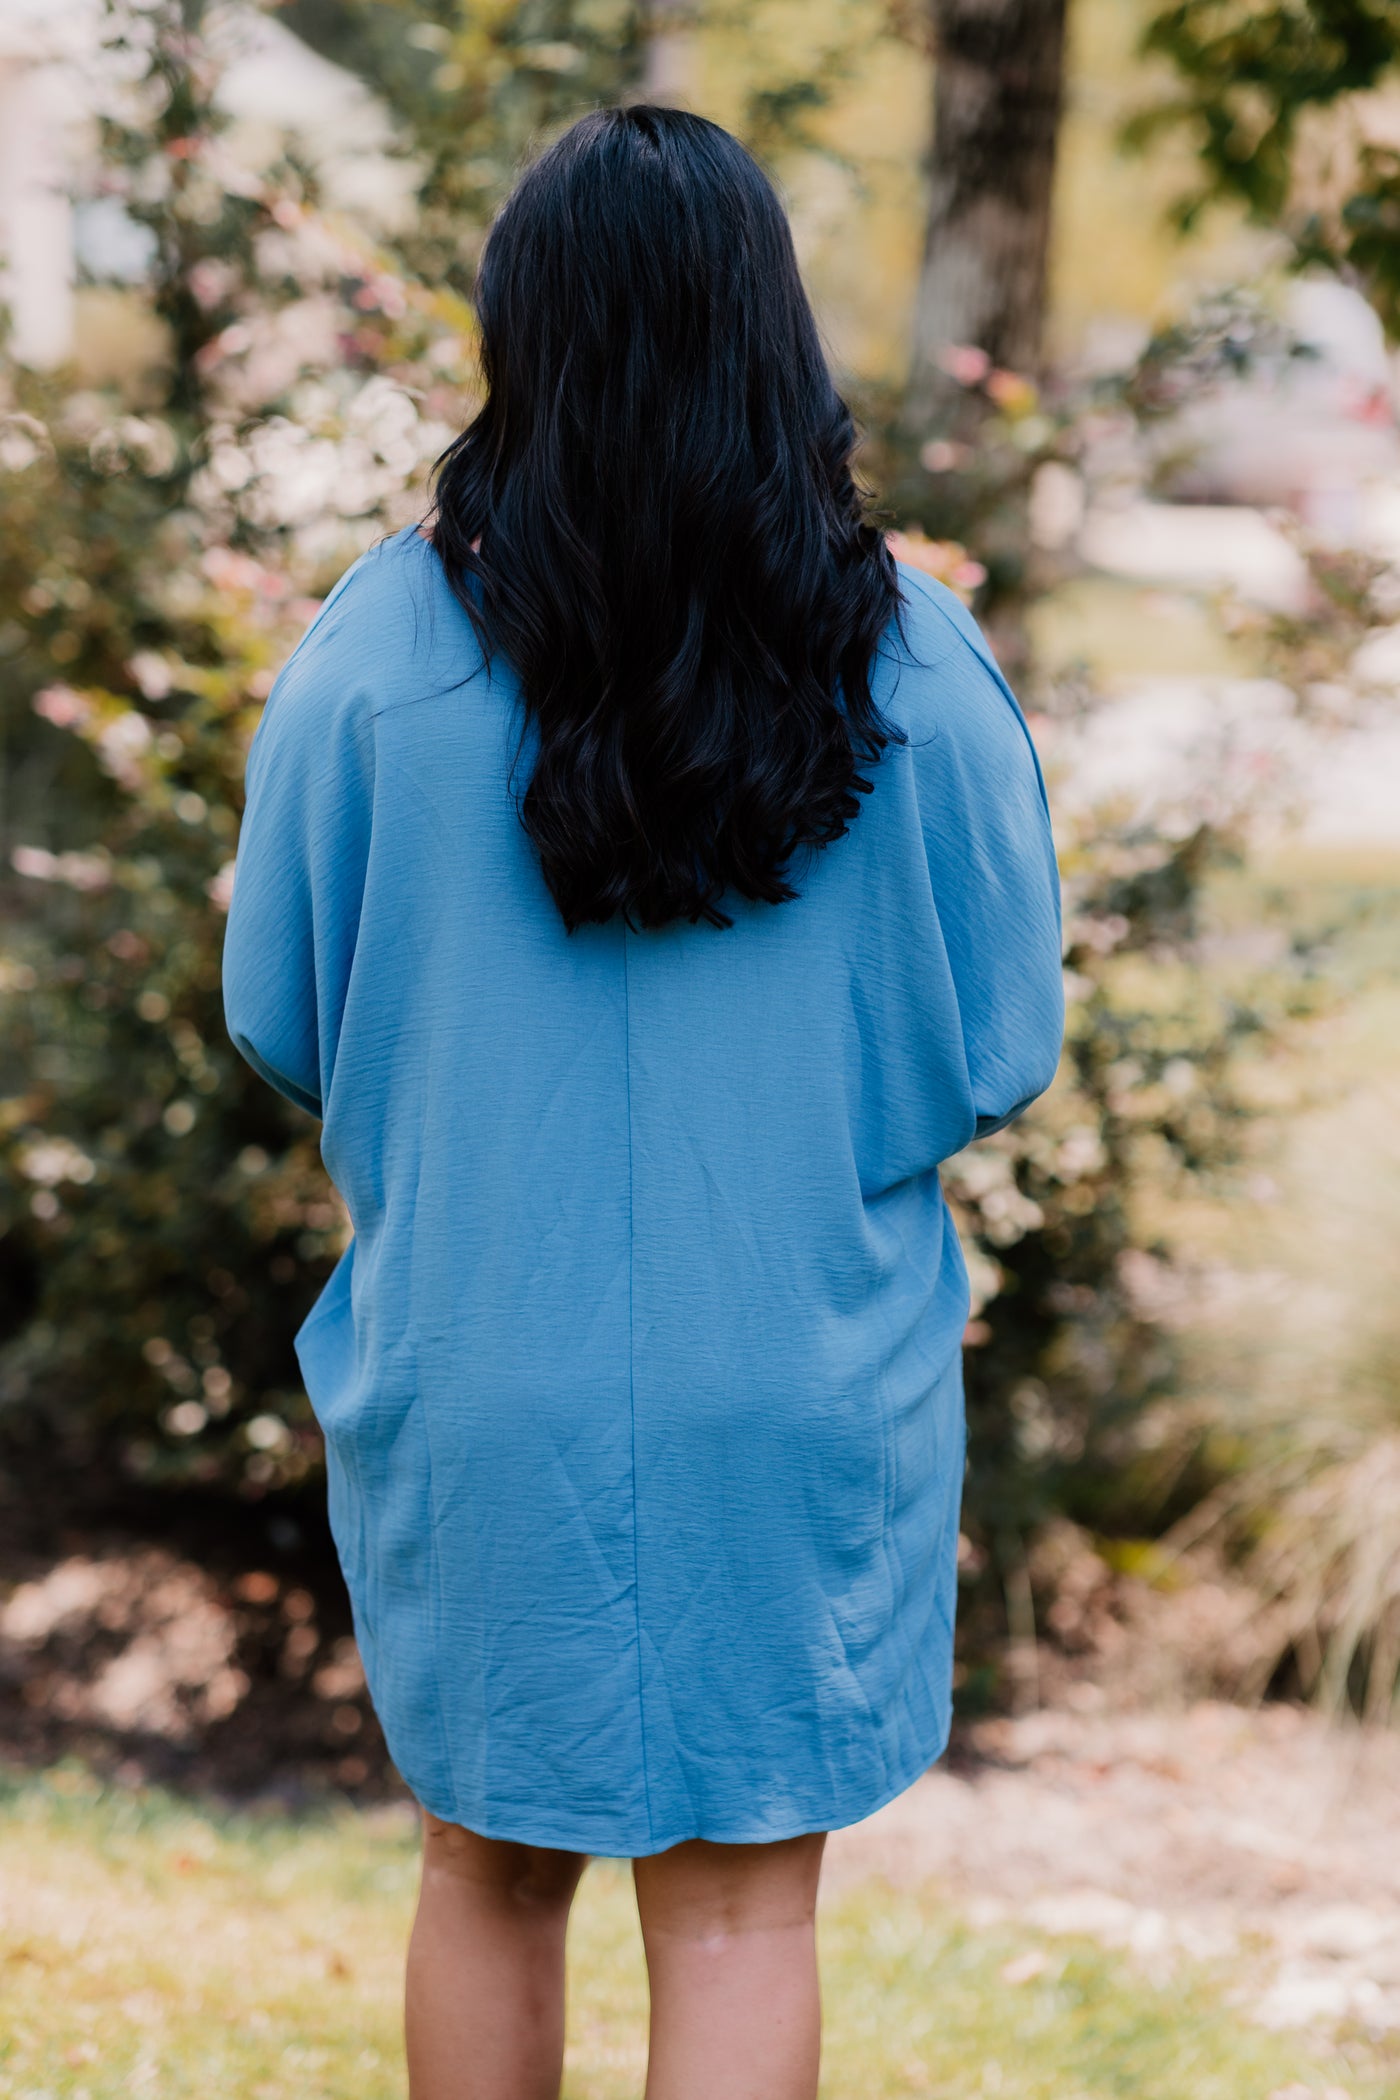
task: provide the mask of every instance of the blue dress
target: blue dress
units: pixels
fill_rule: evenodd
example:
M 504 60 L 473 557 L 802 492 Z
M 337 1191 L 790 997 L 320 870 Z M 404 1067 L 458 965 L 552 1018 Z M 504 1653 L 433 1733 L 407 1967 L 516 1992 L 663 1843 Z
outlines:
M 430 545 L 411 528 L 366 554 L 338 584 L 279 677 L 253 740 L 224 961 L 226 1021 L 237 1048 L 268 1081 L 323 1121 L 322 1157 L 353 1221 L 353 1238 L 296 1338 L 299 1361 L 326 1442 L 331 1520 L 373 1698 L 397 1767 L 427 1810 L 489 1836 L 616 1856 L 647 1855 L 689 1838 L 760 1842 L 856 1821 L 907 1787 L 948 1738 L 964 1424 L 959 1348 L 968 1305 L 965 1266 L 940 1190 L 938 1163 L 1015 1115 L 1053 1079 L 1062 1033 L 1058 882 L 1043 783 L 1024 721 L 972 619 L 949 592 L 905 569 L 907 643 L 892 627 L 879 650 L 875 696 L 910 740 L 885 752 L 849 835 L 809 859 L 795 903 L 735 905 L 735 924 L 633 932 L 616 922 L 567 935 L 516 815 L 509 776 L 519 728 L 518 687 L 499 659 L 490 671 Z

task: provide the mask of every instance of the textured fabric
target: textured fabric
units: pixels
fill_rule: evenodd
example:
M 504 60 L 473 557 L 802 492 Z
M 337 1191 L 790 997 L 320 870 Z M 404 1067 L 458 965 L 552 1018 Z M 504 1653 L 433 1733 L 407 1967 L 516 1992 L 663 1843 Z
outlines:
M 1052 1080 L 1062 1029 L 1058 883 L 1042 780 L 1025 724 L 973 621 L 950 593 L 905 570 L 907 645 L 893 628 L 881 647 L 875 693 L 910 741 L 884 754 L 849 835 L 809 859 L 795 903 L 735 906 L 735 925 L 633 933 L 617 922 L 566 936 L 511 800 L 519 691 L 499 661 L 489 670 L 430 546 L 410 529 L 367 554 L 340 582 L 277 681 L 252 745 L 224 964 L 227 1023 L 237 1047 L 269 1082 L 323 1120 L 322 1156 L 353 1220 L 353 1239 L 296 1339 L 308 1391 L 326 1438 L 331 1516 L 372 1694 L 397 1766 L 430 1811 L 491 1836 L 631 1857 L 688 1839 L 763 1840 L 853 1822 L 905 1788 L 947 1742 L 964 1431 L 960 1346 L 967 1276 L 941 1193 L 937 1164 L 1013 1115 Z

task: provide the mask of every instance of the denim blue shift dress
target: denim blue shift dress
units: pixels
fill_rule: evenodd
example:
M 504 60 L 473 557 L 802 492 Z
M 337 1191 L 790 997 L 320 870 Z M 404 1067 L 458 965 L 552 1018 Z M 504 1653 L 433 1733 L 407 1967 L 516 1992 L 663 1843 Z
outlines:
M 965 1267 L 940 1189 L 938 1163 L 1011 1118 L 1052 1081 L 1062 1034 L 1058 880 L 1043 785 L 1025 723 L 972 619 L 949 592 L 904 568 L 905 622 L 882 641 L 873 688 L 909 741 L 884 753 L 849 834 L 809 859 L 794 903 L 734 905 L 734 925 L 564 929 L 517 817 L 510 774 L 520 729 L 518 687 L 499 659 L 490 668 L 429 544 L 411 528 L 363 556 L 333 591 L 276 682 L 253 741 L 223 967 L 231 1038 L 261 1075 L 323 1122 L 322 1156 L 352 1220 L 354 1236 L 297 1336 L 299 1363 L 326 1442 L 331 1517 L 373 1698 L 395 1762 L 425 1808 L 486 1835 L 617 1856 L 647 1855 L 683 1840 L 762 1841 L 854 1822 L 903 1790 L 943 1749 L 948 1734 L 964 1424 L 959 1348 L 968 1305 Z

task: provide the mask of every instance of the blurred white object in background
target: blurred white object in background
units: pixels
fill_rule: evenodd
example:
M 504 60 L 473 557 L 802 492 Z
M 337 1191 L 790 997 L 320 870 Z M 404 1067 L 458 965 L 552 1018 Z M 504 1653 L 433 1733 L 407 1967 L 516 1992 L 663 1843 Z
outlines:
M 115 197 L 80 200 L 96 158 L 96 116 L 118 93 L 119 68 L 103 47 L 108 28 L 100 0 L 0 0 L 0 294 L 12 316 L 11 351 L 21 363 L 47 369 L 65 362 L 75 350 L 75 286 L 80 268 L 98 280 L 135 281 L 144 270 L 149 244 Z M 377 231 L 393 230 L 411 209 L 417 175 L 382 104 L 357 77 L 310 50 L 282 24 L 245 0 L 230 0 L 207 18 L 208 39 L 223 63 L 215 101 L 229 120 L 226 146 L 245 165 L 258 171 L 275 161 L 289 142 L 315 168 L 326 201 Z
M 1172 494 L 1187 502 L 1288 507 L 1315 533 L 1353 544 L 1359 539 L 1367 484 L 1400 476 L 1400 435 L 1396 426 L 1394 374 L 1380 321 L 1361 293 L 1329 276 L 1306 276 L 1289 282 L 1282 299 L 1282 319 L 1304 353 L 1224 381 L 1173 417 L 1163 434 L 1172 455 L 1180 456 L 1169 477 Z
M 1271 354 L 1218 381 L 1154 429 L 1134 471 L 1091 504 L 1072 544 L 1088 567 L 1108 575 L 1200 595 L 1229 594 L 1276 615 L 1307 613 L 1315 586 L 1294 535 L 1400 562 L 1400 447 L 1391 360 L 1377 316 L 1359 293 L 1331 278 L 1304 277 L 1285 288 L 1282 317 L 1303 355 Z M 1325 704 L 1298 708 L 1283 688 L 1261 679 L 1156 675 L 1147 640 L 1141 674 L 1121 680 L 1115 697 L 1056 739 L 1065 772 L 1061 794 L 1070 804 L 1115 798 L 1166 821 L 1225 820 L 1248 807 L 1263 827 L 1293 825 L 1292 837 L 1330 846 L 1400 846 L 1400 728 L 1393 703 L 1400 686 L 1400 627 L 1372 635 L 1349 669 L 1354 693 L 1344 719 L 1329 720 Z M 1058 519 L 1040 544 L 1064 543 Z M 1166 492 L 1170 500 L 1148 500 L 1143 485 Z
M 1297 612 L 1307 600 L 1308 572 L 1303 558 L 1285 535 L 1258 511 L 1241 506 L 1178 504 L 1139 501 L 1091 508 L 1079 533 L 1078 552 L 1089 565 L 1109 573 L 1160 583 L 1202 589 L 1229 588 L 1252 603 L 1282 612 Z
M 70 180 L 84 113 L 74 59 L 99 34 L 97 9 L 92 0 L 0 0 L 0 294 L 11 315 L 10 349 L 20 361 L 42 370 L 62 363 L 71 349 L 75 264 Z
M 226 142 L 237 157 L 250 167 L 268 167 L 291 140 L 315 169 L 327 204 L 386 232 L 404 224 L 412 211 L 419 166 L 400 146 L 389 112 L 362 80 L 309 48 L 273 16 L 240 0 L 229 0 L 208 15 L 207 39 L 222 68 L 216 94 L 217 107 L 231 120 Z
M 1400 846 L 1400 724 L 1389 701 L 1358 707 L 1343 727 L 1301 716 L 1286 688 L 1269 679 L 1144 676 L 1133 681 L 1080 722 L 1058 726 L 1054 732 L 1055 806 L 1066 814 L 1114 801 L 1177 831 L 1207 820 L 1225 826 L 1247 811 L 1257 840 L 1277 835 L 1326 846 Z

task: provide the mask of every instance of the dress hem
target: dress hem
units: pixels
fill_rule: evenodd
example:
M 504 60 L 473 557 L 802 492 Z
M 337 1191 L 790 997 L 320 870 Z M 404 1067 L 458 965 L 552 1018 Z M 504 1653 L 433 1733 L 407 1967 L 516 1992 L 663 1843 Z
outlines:
M 458 1809 L 436 1806 L 402 1774 L 418 1806 L 434 1818 L 492 1840 L 584 1854 L 600 1859 L 634 1859 L 652 1856 L 694 1839 L 726 1844 L 777 1843 L 797 1836 L 847 1828 L 868 1818 L 895 1800 L 937 1763 L 947 1749 L 951 1726 L 951 1713 L 943 1720 L 934 1748 L 925 1749 L 902 1770 L 900 1776 L 852 1814 L 841 1809 L 825 1819 L 809 1816 L 773 1823 L 683 1827 L 661 1837 L 652 1836 L 635 1848 L 614 1848 L 529 1818 L 465 1817 Z

